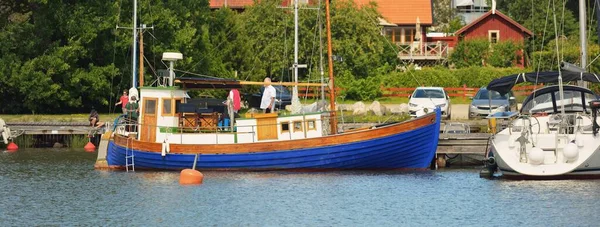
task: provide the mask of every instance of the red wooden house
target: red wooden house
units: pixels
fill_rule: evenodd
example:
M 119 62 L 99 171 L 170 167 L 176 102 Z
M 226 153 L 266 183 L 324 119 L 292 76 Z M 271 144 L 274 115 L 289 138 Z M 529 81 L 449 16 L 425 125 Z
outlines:
M 455 32 L 455 36 L 457 36 L 459 42 L 462 40 L 486 38 L 492 43 L 496 43 L 500 41 L 511 40 L 517 43 L 523 44 L 525 40 L 531 37 L 533 33 L 509 17 L 497 10 L 491 10 L 474 21 Z M 523 50 L 519 50 L 516 64 L 521 67 L 525 67 L 525 62 L 523 59 Z

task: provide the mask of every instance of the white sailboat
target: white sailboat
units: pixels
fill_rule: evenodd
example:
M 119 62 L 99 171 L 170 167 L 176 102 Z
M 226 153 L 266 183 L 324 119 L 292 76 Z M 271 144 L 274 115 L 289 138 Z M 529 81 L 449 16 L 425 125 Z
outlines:
M 507 128 L 494 135 L 491 139 L 491 149 L 487 164 L 489 173 L 499 170 L 505 178 L 533 179 L 600 178 L 600 140 L 598 133 L 597 113 L 600 106 L 599 96 L 584 86 L 563 85 L 563 82 L 575 81 L 600 83 L 599 75 L 585 72 L 586 63 L 585 36 L 585 4 L 580 0 L 580 30 L 582 50 L 582 68 L 566 63 L 561 64 L 559 71 L 551 72 L 537 72 L 518 74 L 497 79 L 488 84 L 487 89 L 497 91 L 503 94 L 508 92 L 515 84 L 535 81 L 539 83 L 557 83 L 557 85 L 538 89 L 525 99 L 519 113 L 497 113 L 488 118 L 506 119 L 510 121 Z

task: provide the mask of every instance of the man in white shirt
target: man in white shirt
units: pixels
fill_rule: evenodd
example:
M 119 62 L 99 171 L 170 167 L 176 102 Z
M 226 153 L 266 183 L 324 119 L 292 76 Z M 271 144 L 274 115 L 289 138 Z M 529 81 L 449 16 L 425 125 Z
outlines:
M 264 86 L 265 88 L 262 95 L 261 103 L 260 108 L 264 110 L 262 111 L 265 113 L 269 113 L 273 112 L 274 108 L 274 103 L 276 96 L 276 90 L 271 84 L 271 79 L 267 77 L 267 78 L 264 79 Z

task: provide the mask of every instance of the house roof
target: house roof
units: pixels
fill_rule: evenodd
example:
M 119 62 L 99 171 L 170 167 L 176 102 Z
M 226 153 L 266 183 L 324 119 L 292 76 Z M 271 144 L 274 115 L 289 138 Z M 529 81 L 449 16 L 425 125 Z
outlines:
M 484 20 L 484 19 L 493 15 L 491 10 L 490 10 L 474 21 L 455 32 L 456 37 L 457 36 L 465 32 L 475 25 L 479 23 Z M 495 10 L 495 14 L 502 18 L 519 29 L 523 32 L 529 34 L 527 35 L 532 36 L 533 34 L 532 32 L 520 24 L 513 20 L 509 17 L 497 10 Z
M 230 8 L 245 8 L 248 6 L 254 5 L 253 4 L 253 0 L 210 0 L 210 8 L 220 8 L 225 6 L 225 3 L 227 3 L 226 5 Z
M 376 2 L 378 11 L 385 19 L 388 22 L 399 25 L 408 25 L 416 23 L 416 18 L 419 17 L 421 25 L 433 25 L 433 15 L 432 0 L 355 0 L 355 3 L 359 6 L 367 5 L 371 2 Z

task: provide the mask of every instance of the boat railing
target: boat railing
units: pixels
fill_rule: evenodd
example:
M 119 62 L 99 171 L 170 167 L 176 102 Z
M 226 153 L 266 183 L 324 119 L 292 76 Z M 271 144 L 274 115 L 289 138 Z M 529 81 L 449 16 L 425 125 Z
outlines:
M 279 134 L 286 133 L 289 140 L 294 139 L 292 134 L 300 131 L 305 132 L 313 129 L 309 129 L 307 123 L 314 122 L 314 127 L 315 131 L 318 123 L 322 128 L 328 125 L 328 119 L 305 119 L 303 120 L 288 121 L 269 124 L 269 123 L 258 125 L 234 125 L 232 128 L 230 125 L 220 126 L 209 126 L 205 127 L 199 126 L 168 126 L 153 124 L 138 123 L 131 121 L 114 121 L 116 122 L 112 128 L 114 132 L 120 135 L 127 136 L 131 134 L 136 134 L 141 131 L 154 130 L 159 130 L 160 132 L 172 134 L 177 134 L 181 136 L 181 141 L 183 140 L 183 136 L 187 134 L 206 134 L 215 135 L 215 140 L 218 145 L 220 136 L 236 134 L 237 136 L 251 134 L 252 142 L 256 142 L 256 134 L 259 127 L 270 127 L 275 126 Z M 308 138 L 306 133 L 304 133 L 304 138 Z M 250 130 L 239 130 L 242 129 L 247 129 L 250 128 Z M 296 123 L 300 123 L 299 127 Z M 282 127 L 287 127 L 287 130 Z

